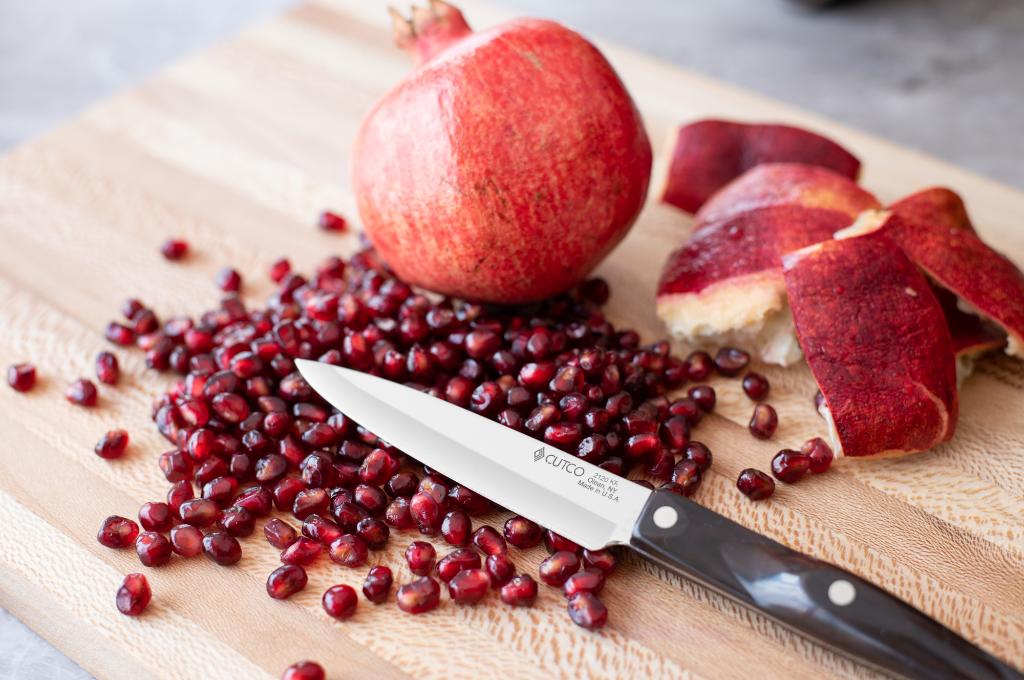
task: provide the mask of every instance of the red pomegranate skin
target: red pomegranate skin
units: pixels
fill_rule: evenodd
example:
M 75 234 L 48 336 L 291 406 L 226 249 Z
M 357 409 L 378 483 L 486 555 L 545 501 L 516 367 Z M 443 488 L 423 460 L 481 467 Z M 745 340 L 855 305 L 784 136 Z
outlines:
M 635 105 L 610 64 L 597 49 L 578 34 L 552 21 L 519 19 L 473 34 L 455 8 L 437 2 L 416 14 L 399 41 L 421 62 L 419 67 L 375 105 L 363 121 L 352 151 L 352 178 L 360 215 L 370 239 L 396 273 L 407 281 L 438 292 L 481 301 L 508 303 L 535 301 L 562 291 L 581 281 L 627 233 L 644 202 L 651 172 L 651 147 Z

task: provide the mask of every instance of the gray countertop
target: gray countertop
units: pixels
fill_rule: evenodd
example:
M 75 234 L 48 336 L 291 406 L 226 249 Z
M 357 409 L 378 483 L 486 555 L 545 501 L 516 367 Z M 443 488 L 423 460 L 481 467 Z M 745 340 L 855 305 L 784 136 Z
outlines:
M 698 71 L 807 108 L 971 169 L 1008 184 L 1024 188 L 1024 3 L 1019 0 L 868 0 L 841 3 L 825 11 L 813 11 L 784 0 L 633 0 L 498 0 L 514 9 L 563 21 L 588 34 L 608 38 Z M 31 0 L 0 0 L 0 149 L 9 148 L 56 125 L 94 101 L 141 80 L 181 55 L 219 41 L 242 27 L 294 4 L 292 0 Z M 90 676 L 0 609 L 0 678 L 78 680 Z

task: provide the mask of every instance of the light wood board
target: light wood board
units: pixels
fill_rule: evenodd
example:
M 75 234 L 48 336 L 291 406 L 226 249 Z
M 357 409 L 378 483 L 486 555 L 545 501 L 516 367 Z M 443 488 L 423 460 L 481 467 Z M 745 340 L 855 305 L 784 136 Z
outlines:
M 166 487 L 154 460 L 166 446 L 149 421 L 149 405 L 167 379 L 145 370 L 140 352 L 116 350 L 126 372 L 118 389 L 102 387 L 100 407 L 88 410 L 67 405 L 61 394 L 69 381 L 91 372 L 104 327 L 127 295 L 138 295 L 163 315 L 200 312 L 219 300 L 212 274 L 227 263 L 248 274 L 246 295 L 255 302 L 269 294 L 266 267 L 282 253 L 307 272 L 325 254 L 353 250 L 357 239 L 320 234 L 312 224 L 326 206 L 355 217 L 346 174 L 349 146 L 362 112 L 410 69 L 404 54 L 392 47 L 384 2 L 326 0 L 305 6 L 171 68 L 150 83 L 93 107 L 62 128 L 0 159 L 0 366 L 29 359 L 39 366 L 40 384 L 26 396 L 0 389 L 0 603 L 100 678 L 276 678 L 290 662 L 317 658 L 333 677 L 703 677 L 862 677 L 872 672 L 658 568 L 629 557 L 605 591 L 612 622 L 597 635 L 569 623 L 560 594 L 544 587 L 537 608 L 513 611 L 495 600 L 467 609 L 448 603 L 420 618 L 363 602 L 352 621 L 335 623 L 319 609 L 320 593 L 334 582 L 358 584 L 366 570 L 347 571 L 324 560 L 311 570 L 310 587 L 287 603 L 267 599 L 263 584 L 278 555 L 257 536 L 244 542 L 244 558 L 234 569 L 182 558 L 149 573 L 156 597 L 146 616 L 133 620 L 117 614 L 112 600 L 122 574 L 141 569 L 132 551 L 110 551 L 95 542 L 96 529 L 107 514 L 133 516 L 140 502 L 162 498 Z M 772 442 L 755 442 L 743 429 L 751 408 L 735 381 L 720 385 L 720 416 L 706 419 L 695 435 L 713 448 L 716 462 L 695 499 L 788 545 L 844 566 L 890 590 L 998 655 L 1024 667 L 1024 363 L 998 357 L 984 360 L 963 388 L 960 426 L 954 441 L 925 454 L 894 460 L 840 463 L 829 473 L 778 491 L 770 503 L 752 504 L 735 492 L 734 478 L 744 466 L 766 467 L 772 452 L 824 431 L 810 403 L 815 388 L 806 368 L 767 371 L 782 424 Z M 833 136 L 863 158 L 865 185 L 886 201 L 931 184 L 947 184 L 963 194 L 981 234 L 1019 263 L 1024 262 L 1024 195 L 915 152 L 611 45 L 602 45 L 641 106 L 660 159 L 670 125 L 711 115 L 802 124 Z M 610 318 L 653 339 L 663 333 L 653 314 L 654 285 L 663 259 L 689 229 L 688 218 L 652 202 L 628 238 L 599 270 L 613 285 Z M 128 428 L 134 441 L 125 459 L 108 463 L 91 452 L 101 433 L 116 424 Z M 189 239 L 196 253 L 181 265 L 164 262 L 157 246 L 171 234 Z M 465 1 L 466 15 L 475 27 L 493 25 L 506 13 Z M 395 567 L 410 536 L 402 536 L 381 558 Z M 521 568 L 534 571 L 541 549 L 514 555 Z

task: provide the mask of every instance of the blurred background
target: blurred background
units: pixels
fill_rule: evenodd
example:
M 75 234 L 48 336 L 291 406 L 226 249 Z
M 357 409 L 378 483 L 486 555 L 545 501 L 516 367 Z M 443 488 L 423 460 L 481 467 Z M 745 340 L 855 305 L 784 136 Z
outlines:
M 697 71 L 812 110 L 1024 189 L 1024 0 L 848 0 L 841 2 L 778 0 L 558 0 L 495 0 L 514 11 L 561 20 L 592 36 L 612 40 Z M 295 4 L 295 0 L 0 0 L 0 152 L 43 132 L 100 98 L 140 81 L 186 53 L 203 48 Z M 5 612 L 0 609 L 0 678 L 78 680 L 89 676 Z

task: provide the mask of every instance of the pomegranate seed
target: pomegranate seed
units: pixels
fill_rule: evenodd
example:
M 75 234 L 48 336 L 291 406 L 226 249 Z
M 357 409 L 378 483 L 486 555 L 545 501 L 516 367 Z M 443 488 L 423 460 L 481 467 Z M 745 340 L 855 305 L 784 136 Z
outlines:
M 456 573 L 448 582 L 448 589 L 451 599 L 460 604 L 476 604 L 485 596 L 491 584 L 490 578 L 487 572 L 479 568 L 473 569 L 464 569 Z
M 287 599 L 307 586 L 308 578 L 306 572 L 301 566 L 286 564 L 272 571 L 267 579 L 266 588 L 268 595 L 274 599 Z
M 750 356 L 747 352 L 731 347 L 725 347 L 718 350 L 714 360 L 715 366 L 719 374 L 728 377 L 733 377 L 739 374 L 750 362 Z
M 166 502 L 170 506 L 172 514 L 176 517 L 180 517 L 180 507 L 185 501 L 194 499 L 194 490 L 191 482 L 187 480 L 180 480 L 174 483 L 168 491 Z
M 287 259 L 282 258 L 275 261 L 271 266 L 269 272 L 269 276 L 274 283 L 279 283 L 283 280 L 285 276 L 289 274 L 291 270 L 291 264 Z
M 577 593 L 582 592 L 589 592 L 595 595 L 599 594 L 603 588 L 606 577 L 604 572 L 597 568 L 589 567 L 570 575 L 563 585 L 563 592 L 567 598 L 571 597 Z
M 633 435 L 628 438 L 625 445 L 625 455 L 632 460 L 641 460 L 648 459 L 662 449 L 661 441 L 655 433 L 646 432 Z
M 809 468 L 812 473 L 822 473 L 829 469 L 832 463 L 834 456 L 832 449 L 823 439 L 815 437 L 806 441 L 801 448 L 801 452 L 809 457 Z
M 368 555 L 368 547 L 365 541 L 356 534 L 344 534 L 330 544 L 328 550 L 330 558 L 335 562 L 343 566 L 354 568 L 362 566 L 366 562 Z
M 325 490 L 321 488 L 314 488 L 312 489 L 303 489 L 297 492 L 295 496 L 292 511 L 297 519 L 304 520 L 311 514 L 322 514 L 327 510 L 330 500 Z
M 160 502 L 147 502 L 140 507 L 139 514 L 140 523 L 144 530 L 152 532 L 165 532 L 169 530 L 174 522 L 174 518 L 171 512 L 170 506 L 166 503 Z
M 420 533 L 427 535 L 433 535 L 437 533 L 442 519 L 442 506 L 431 494 L 421 491 L 412 496 L 409 507 L 411 515 Z
M 425 613 L 437 607 L 440 601 L 440 587 L 437 581 L 428 576 L 423 576 L 400 587 L 397 593 L 396 598 L 399 608 L 408 613 L 413 614 Z
M 236 292 L 240 290 L 241 286 L 241 276 L 237 271 L 229 267 L 225 267 L 218 271 L 215 281 L 216 285 L 222 290 L 228 292 Z
M 245 508 L 236 506 L 232 506 L 224 511 L 219 522 L 219 527 L 231 535 L 237 537 L 245 537 L 251 535 L 255 528 L 255 518 L 253 514 Z
M 698 441 L 690 441 L 684 448 L 682 453 L 684 459 L 692 461 L 696 464 L 701 473 L 705 472 L 711 466 L 713 457 L 709 448 L 704 444 Z
M 514 564 L 505 552 L 493 555 L 489 555 L 485 561 L 485 568 L 490 577 L 491 581 L 492 587 L 499 588 L 509 582 L 515 575 L 516 569 Z
M 187 254 L 189 247 L 186 241 L 179 239 L 168 239 L 161 245 L 160 252 L 167 260 L 174 261 L 180 260 Z
M 689 389 L 687 393 L 688 397 L 697 403 L 704 413 L 709 413 L 713 411 L 716 405 L 717 397 L 714 389 L 707 385 L 697 385 Z M 691 425 L 696 424 L 691 421 Z
M 132 346 L 135 342 L 136 336 L 133 328 L 118 322 L 112 321 L 107 324 L 104 333 L 105 338 L 112 343 L 122 346 Z M 105 352 L 101 354 L 109 354 Z
M 325 591 L 322 597 L 322 605 L 326 613 L 330 616 L 337 619 L 346 619 L 350 617 L 354 614 L 358 604 L 358 598 L 354 589 L 350 586 L 341 584 L 333 586 Z
M 174 552 L 184 557 L 193 557 L 199 555 L 202 551 L 202 544 L 203 536 L 201 531 L 196 527 L 186 524 L 178 524 L 171 528 L 169 536 L 171 545 Z
M 377 487 L 363 484 L 359 484 L 354 490 L 353 495 L 356 503 L 368 513 L 373 516 L 377 516 L 382 515 L 388 504 L 388 499 L 385 493 Z
M 87 379 L 79 379 L 70 385 L 65 392 L 65 398 L 71 403 L 82 406 L 91 407 L 97 403 L 98 394 L 94 383 Z
M 179 516 L 184 523 L 199 527 L 205 527 L 209 526 L 219 519 L 221 513 L 215 502 L 208 499 L 197 498 L 184 501 L 179 508 Z
M 538 586 L 535 580 L 528 575 L 522 574 L 514 577 L 507 583 L 501 587 L 500 594 L 501 600 L 505 603 L 512 606 L 531 607 L 536 600 L 538 593 Z
M 576 624 L 588 630 L 594 630 L 602 628 L 607 622 L 607 609 L 601 601 L 594 593 L 583 591 L 575 594 L 568 598 L 568 610 L 571 620 Z
M 615 568 L 617 563 L 617 559 L 614 553 L 606 549 L 593 551 L 584 549 L 582 555 L 583 565 L 588 568 L 596 568 L 606 574 L 611 573 Z
M 357 523 L 355 529 L 358 536 L 365 541 L 368 547 L 372 550 L 379 550 L 385 547 L 390 534 L 390 530 L 385 522 L 376 518 L 368 517 L 361 520 Z
M 543 537 L 543 529 L 535 523 L 521 516 L 515 516 L 508 519 L 504 526 L 504 536 L 507 542 L 521 549 L 527 549 L 538 545 L 541 541 Z
M 770 384 L 764 376 L 755 372 L 748 372 L 744 377 L 742 381 L 742 386 L 744 391 L 749 398 L 755 401 L 760 401 L 767 397 L 770 390 Z
M 569 577 L 580 568 L 580 559 L 574 552 L 566 551 L 558 551 L 542 561 L 539 567 L 539 575 L 542 581 L 552 586 L 561 587 Z
M 413 520 L 409 508 L 409 499 L 400 497 L 393 500 L 387 507 L 385 512 L 384 521 L 390 527 L 401 529 L 413 527 Z
M 129 434 L 124 430 L 119 429 L 109 431 L 103 436 L 95 446 L 94 451 L 99 457 L 107 459 L 115 459 L 119 458 L 124 454 L 129 442 Z
M 778 425 L 778 420 L 776 412 L 772 406 L 765 404 L 758 404 L 755 408 L 753 414 L 749 423 L 748 428 L 753 436 L 759 439 L 770 439 L 776 430 Z
M 701 381 L 706 379 L 711 373 L 714 367 L 714 363 L 709 354 L 703 351 L 695 351 L 688 356 L 684 361 L 685 372 L 688 378 L 693 381 Z
M 737 488 L 745 495 L 752 500 L 762 500 L 771 496 L 775 488 L 774 480 L 770 476 L 759 470 L 751 468 L 747 468 L 741 472 L 737 480 Z
M 451 545 L 463 546 L 468 545 L 472 527 L 470 518 L 467 513 L 461 510 L 452 510 L 445 515 L 442 521 L 440 531 L 445 541 Z
M 375 566 L 370 569 L 364 582 L 362 588 L 365 597 L 370 601 L 376 604 L 380 604 L 386 600 L 391 588 L 393 581 L 393 577 L 391 569 L 386 566 Z
M 97 539 L 99 543 L 109 548 L 116 549 L 124 548 L 133 544 L 139 533 L 139 527 L 133 520 L 112 514 L 104 520 L 97 534 Z
M 163 566 L 169 560 L 172 552 L 172 547 L 167 538 L 156 532 L 147 531 L 139 534 L 135 543 L 136 551 L 141 563 L 146 566 L 153 567 Z
M 298 538 L 283 550 L 281 554 L 281 562 L 288 564 L 292 564 L 302 566 L 307 566 L 313 562 L 320 554 L 322 550 L 321 543 L 303 536 Z
M 335 523 L 317 514 L 311 514 L 304 520 L 301 530 L 303 535 L 309 538 L 317 541 L 325 545 L 328 545 L 342 536 L 345 532 Z
M 116 594 L 116 606 L 121 613 L 128 616 L 138 616 L 145 610 L 151 600 L 152 594 L 148 581 L 144 575 L 139 573 L 133 573 L 125 576 L 123 581 Z
M 503 554 L 507 552 L 506 542 L 502 535 L 493 528 L 489 526 L 482 526 L 473 532 L 471 539 L 474 546 L 486 555 Z
M 581 549 L 579 545 L 572 541 L 550 530 L 545 530 L 543 539 L 545 546 L 549 553 L 561 551 L 569 551 L 575 553 L 579 553 Z
M 470 549 L 458 549 L 443 557 L 437 564 L 437 572 L 439 577 L 442 581 L 447 582 L 459 572 L 465 569 L 477 569 L 481 567 L 481 563 L 480 556 L 474 551 Z
M 324 669 L 317 663 L 312 661 L 304 660 L 291 665 L 287 668 L 282 676 L 282 680 L 325 680 L 326 676 Z
M 344 217 L 336 213 L 329 211 L 323 211 L 320 216 L 318 222 L 320 229 L 332 232 L 345 232 L 347 229 L 347 222 Z
M 405 558 L 412 573 L 422 576 L 428 573 L 433 565 L 436 557 L 436 551 L 432 544 L 422 541 L 413 541 L 407 548 L 405 552 Z
M 279 518 L 271 518 L 264 526 L 264 534 L 268 542 L 274 547 L 282 551 L 295 543 L 298 538 L 298 534 L 294 528 Z
M 688 444 L 690 433 L 690 424 L 686 417 L 675 415 L 663 421 L 660 425 L 659 431 L 661 440 L 664 446 L 671 451 L 676 452 L 684 448 Z
M 404 497 L 409 498 L 417 491 L 418 487 L 419 481 L 415 474 L 410 472 L 398 472 L 387 481 L 386 488 L 387 493 L 394 497 Z
M 794 483 L 800 480 L 809 470 L 810 458 L 802 452 L 787 449 L 782 449 L 771 459 L 771 471 L 775 478 L 786 483 Z
M 262 517 L 266 515 L 271 511 L 273 503 L 273 497 L 270 490 L 259 486 L 252 486 L 243 490 L 234 501 L 235 505 L 239 507 L 244 508 L 251 512 L 254 517 Z M 244 456 L 244 454 L 236 454 L 236 456 Z
M 7 372 L 7 382 L 15 391 L 26 392 L 32 389 L 36 381 L 36 371 L 35 366 L 29 363 L 22 363 L 9 366 Z
M 700 485 L 702 480 L 701 470 L 699 466 L 695 461 L 683 458 L 673 469 L 671 481 L 679 487 L 678 492 L 684 496 L 692 496 Z
M 241 548 L 237 539 L 226 532 L 215 531 L 206 535 L 203 540 L 203 549 L 208 557 L 219 564 L 225 566 L 233 565 L 241 559 Z

